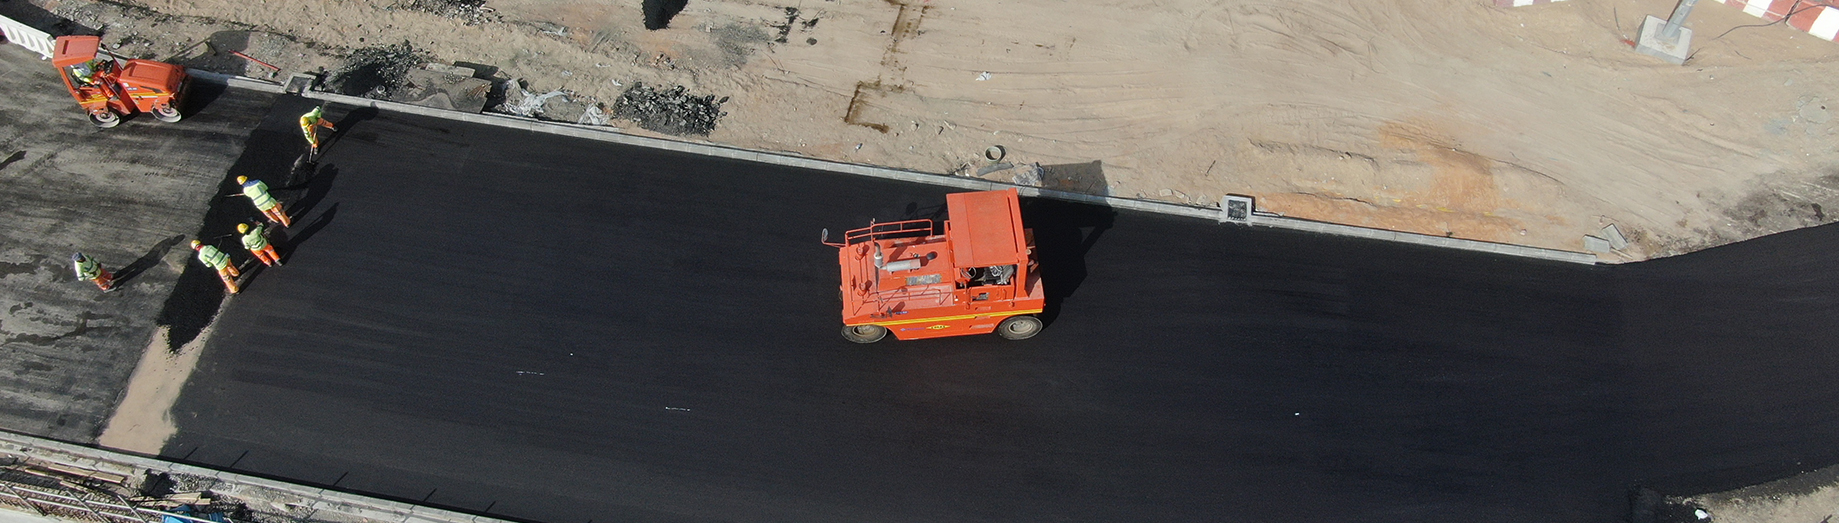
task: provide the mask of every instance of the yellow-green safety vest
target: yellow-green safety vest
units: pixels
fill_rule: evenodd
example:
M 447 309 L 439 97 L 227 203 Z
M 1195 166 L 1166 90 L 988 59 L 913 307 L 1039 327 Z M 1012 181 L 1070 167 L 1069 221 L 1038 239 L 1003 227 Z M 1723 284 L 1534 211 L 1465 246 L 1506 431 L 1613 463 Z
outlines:
M 321 109 L 316 108 L 304 114 L 300 117 L 299 121 L 303 131 L 308 134 L 312 134 L 314 131 L 313 127 L 318 125 L 323 119 L 322 113 Z
M 268 246 L 268 242 L 263 235 L 264 227 L 260 225 L 251 228 L 248 233 L 243 234 L 241 241 L 245 247 L 252 252 L 260 250 Z
M 200 247 L 197 257 L 203 263 L 212 268 L 220 271 L 229 264 L 229 256 L 213 246 L 207 245 Z
M 90 258 L 84 257 L 74 263 L 75 270 L 80 278 L 84 280 L 93 280 L 101 276 L 101 270 L 99 264 Z
M 258 209 L 266 210 L 279 204 L 269 193 L 267 186 L 259 180 L 252 180 L 242 185 L 243 194 L 251 199 Z

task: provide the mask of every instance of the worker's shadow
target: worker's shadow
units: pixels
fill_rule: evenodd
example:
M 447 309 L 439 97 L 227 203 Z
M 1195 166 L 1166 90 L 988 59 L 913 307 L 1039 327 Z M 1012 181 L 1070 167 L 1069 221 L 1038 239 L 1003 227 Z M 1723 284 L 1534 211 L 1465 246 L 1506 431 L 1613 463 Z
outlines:
M 288 207 L 288 212 L 306 225 L 297 233 L 291 234 L 285 229 L 277 229 L 273 237 L 281 247 L 283 264 L 289 260 L 297 247 L 329 224 L 336 214 L 337 204 L 334 204 L 316 218 L 309 222 L 305 219 L 329 194 L 340 173 L 337 165 L 327 165 L 320 168 L 308 178 L 286 188 L 294 191 L 305 190 Z
M 352 110 L 333 122 L 335 127 L 334 132 L 327 138 L 326 148 L 339 141 L 354 128 L 359 124 L 377 117 L 379 113 L 378 109 L 371 107 L 361 107 Z
M 298 191 L 299 197 L 293 200 L 287 208 L 291 216 L 304 216 L 310 213 L 329 193 L 340 172 L 336 165 L 328 165 L 318 169 L 309 176 L 279 189 L 289 191 Z
M 9 155 L 4 159 L 0 161 L 0 170 L 18 161 L 23 159 L 26 155 L 25 151 L 16 151 Z
M 335 217 L 338 205 L 334 203 L 321 214 L 310 222 L 305 224 L 298 233 L 290 233 L 287 228 L 275 227 L 269 232 L 268 239 L 275 247 L 280 255 L 280 263 L 284 265 L 290 261 L 300 245 L 328 226 Z M 239 267 L 243 275 L 237 279 L 243 292 L 247 292 L 259 275 L 269 267 L 252 258 L 246 265 Z
M 1110 207 L 1039 198 L 1022 198 L 1021 203 L 1024 224 L 1033 230 L 1042 283 L 1045 287 L 1046 303 L 1040 318 L 1050 325 L 1057 317 L 1065 300 L 1071 297 L 1087 276 L 1085 256 L 1114 222 L 1116 211 Z
M 185 235 L 177 235 L 156 243 L 146 254 L 116 272 L 113 284 L 118 287 L 124 285 L 135 277 L 159 263 L 170 251 L 174 247 L 185 239 Z
M 338 204 L 334 203 L 323 213 L 307 224 L 297 233 L 291 233 L 284 229 L 279 229 L 271 236 L 271 240 L 276 244 L 281 251 L 281 260 L 284 264 L 289 262 L 298 248 L 331 223 L 336 215 Z

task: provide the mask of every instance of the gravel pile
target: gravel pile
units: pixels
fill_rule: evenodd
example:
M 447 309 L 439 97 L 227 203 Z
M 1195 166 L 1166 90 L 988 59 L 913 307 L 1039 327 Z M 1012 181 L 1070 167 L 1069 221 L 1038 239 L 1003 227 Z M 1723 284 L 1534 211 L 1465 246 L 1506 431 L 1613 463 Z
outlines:
M 332 75 L 329 83 L 332 90 L 343 94 L 378 99 L 386 99 L 401 89 L 407 82 L 407 72 L 432 61 L 433 57 L 430 53 L 416 49 L 406 41 L 400 44 L 374 46 L 357 49 L 348 58 L 345 66 Z
M 728 97 L 717 99 L 712 95 L 695 96 L 687 94 L 684 86 L 676 86 L 666 90 L 655 89 L 642 83 L 635 83 L 616 100 L 613 117 L 634 121 L 643 129 L 674 135 L 708 135 L 715 127 L 718 120 L 727 114 L 719 109 Z
M 395 5 L 399 8 L 430 13 L 445 17 L 462 20 L 468 25 L 476 25 L 490 21 L 500 21 L 500 17 L 493 14 L 495 10 L 485 6 L 486 0 L 404 0 Z

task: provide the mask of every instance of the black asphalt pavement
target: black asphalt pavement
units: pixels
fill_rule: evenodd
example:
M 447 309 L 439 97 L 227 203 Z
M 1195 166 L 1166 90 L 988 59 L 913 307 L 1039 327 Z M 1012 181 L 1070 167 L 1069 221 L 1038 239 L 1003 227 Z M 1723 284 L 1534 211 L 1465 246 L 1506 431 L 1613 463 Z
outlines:
M 1613 268 L 1566 265 L 1212 223 L 1039 200 L 1025 202 L 1044 257 L 1051 323 L 1037 339 L 1011 343 L 991 336 L 857 346 L 839 338 L 836 256 L 817 233 L 939 213 L 941 188 L 718 160 L 389 113 L 350 118 L 313 175 L 288 182 L 297 220 L 282 248 L 288 265 L 255 274 L 214 323 L 202 362 L 174 412 L 181 429 L 162 454 L 192 462 L 492 515 L 556 523 L 640 521 L 1622 521 L 1636 486 L 1677 494 L 1762 481 L 1839 462 L 1839 390 L 1835 390 L 1833 253 L 1839 229 L 1820 227 L 1663 261 Z M 263 128 L 286 129 L 305 101 L 285 98 Z

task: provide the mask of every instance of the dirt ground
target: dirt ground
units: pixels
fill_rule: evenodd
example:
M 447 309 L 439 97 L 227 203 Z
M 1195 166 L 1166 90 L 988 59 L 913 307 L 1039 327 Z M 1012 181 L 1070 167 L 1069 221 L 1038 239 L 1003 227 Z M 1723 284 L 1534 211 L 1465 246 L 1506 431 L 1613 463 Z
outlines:
M 1728 491 L 1693 496 L 1676 500 L 1678 505 L 1704 511 L 1711 520 L 1724 523 L 1829 522 L 1839 515 L 1834 511 L 1839 510 L 1839 467 L 1826 467 L 1779 480 Z
M 1719 3 L 1701 3 L 1689 20 L 1695 53 L 1683 68 L 1634 52 L 1630 43 L 1643 15 L 1670 13 L 1673 0 L 1582 0 L 1520 8 L 1494 8 L 1489 0 L 1132 0 L 1106 2 L 909 0 L 693 0 L 660 29 L 648 30 L 645 16 L 673 0 L 134 0 L 28 0 L 102 34 L 124 52 L 265 78 L 339 68 L 354 48 L 406 42 L 443 62 L 481 63 L 500 78 L 520 78 L 536 93 L 564 88 L 587 102 L 609 104 L 634 83 L 687 87 L 690 94 L 729 97 L 708 142 L 845 161 L 1010 180 L 1039 163 L 1046 186 L 1211 206 L 1225 193 L 1254 195 L 1260 208 L 1292 217 L 1580 251 L 1584 237 L 1614 223 L 1633 243 L 1606 262 L 1664 256 L 1830 221 L 1824 210 L 1839 201 L 1839 154 L 1831 146 L 1839 128 L 1827 106 L 1839 88 L 1839 46 Z M 983 151 L 1002 145 L 1013 168 L 993 171 Z M 238 49 L 282 68 L 278 76 L 226 53 Z M 616 118 L 608 124 L 646 133 Z

